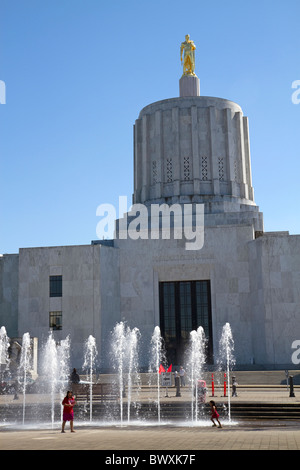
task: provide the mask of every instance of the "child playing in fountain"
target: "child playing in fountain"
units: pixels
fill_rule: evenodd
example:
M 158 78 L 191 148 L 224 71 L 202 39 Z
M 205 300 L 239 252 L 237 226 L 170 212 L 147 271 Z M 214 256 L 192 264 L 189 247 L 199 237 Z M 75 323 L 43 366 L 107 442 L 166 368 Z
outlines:
M 222 428 L 222 426 L 219 420 L 219 416 L 220 416 L 218 412 L 217 413 L 217 408 L 215 403 L 212 399 L 209 403 L 210 403 L 211 409 L 211 421 L 213 422 L 213 426 L 216 426 L 214 419 L 218 422 L 219 426 L 217 427 Z
M 73 428 L 74 411 L 73 408 L 76 403 L 71 391 L 68 391 L 65 397 L 62 402 L 63 407 L 63 414 L 62 431 L 60 432 L 64 433 L 65 431 L 65 427 L 66 421 L 70 421 L 70 426 L 71 432 L 75 432 Z

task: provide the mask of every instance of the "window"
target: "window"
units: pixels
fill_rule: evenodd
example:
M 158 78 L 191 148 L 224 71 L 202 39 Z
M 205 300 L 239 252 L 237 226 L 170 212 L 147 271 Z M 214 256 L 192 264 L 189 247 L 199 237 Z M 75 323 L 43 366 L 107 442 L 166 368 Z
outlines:
M 58 276 L 50 276 L 50 297 L 62 297 L 62 276 L 60 275 L 56 275 Z
M 219 181 L 224 181 L 225 179 L 225 175 L 224 162 L 224 158 L 222 157 L 218 157 L 218 163 L 219 177 Z
M 162 335 L 165 341 L 168 362 L 179 365 L 184 360 L 183 356 L 190 339 L 190 332 L 202 325 L 208 342 L 207 359 L 210 363 L 212 359 L 212 330 L 210 280 L 203 281 L 187 281 L 161 282 L 159 286 L 160 306 L 160 324 Z
M 201 169 L 201 180 L 204 181 L 208 181 L 208 160 L 207 156 L 202 156 L 201 160 L 202 164 Z
M 190 158 L 188 157 L 184 157 L 183 166 L 183 172 L 185 182 L 190 180 Z
M 157 163 L 158 162 L 154 161 L 152 163 L 152 176 L 153 184 L 156 184 L 157 182 L 158 176 Z
M 173 180 L 173 173 L 172 158 L 170 158 L 166 160 L 166 181 L 168 182 L 172 182 Z
M 49 313 L 49 327 L 54 330 L 61 330 L 62 328 L 62 312 L 60 311 L 54 311 Z

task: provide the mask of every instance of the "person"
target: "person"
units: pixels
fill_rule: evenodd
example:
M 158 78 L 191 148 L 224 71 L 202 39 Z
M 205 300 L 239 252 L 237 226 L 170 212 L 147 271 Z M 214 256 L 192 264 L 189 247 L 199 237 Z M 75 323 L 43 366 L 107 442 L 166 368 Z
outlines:
M 71 382 L 71 383 L 76 384 L 78 384 L 80 382 L 80 378 L 75 368 L 74 368 L 72 373 L 71 374 L 70 378 Z
M 62 402 L 63 407 L 63 414 L 62 431 L 60 432 L 64 433 L 65 431 L 65 427 L 66 421 L 70 421 L 70 426 L 71 432 L 75 432 L 74 429 L 73 424 L 74 416 L 74 412 L 73 408 L 76 403 L 75 401 L 75 397 L 73 395 L 71 391 L 67 391 L 67 393 Z
M 185 369 L 184 371 L 183 366 L 180 366 L 180 370 L 179 372 L 181 384 L 182 387 L 186 386 L 185 385 Z
M 233 376 L 232 379 L 232 397 L 236 397 L 238 396 L 237 393 L 237 384 L 238 386 L 236 379 L 237 378 Z
M 180 377 L 177 370 L 176 369 L 174 373 L 175 381 L 176 393 L 176 397 L 180 397 L 181 396 L 180 389 Z
M 219 420 L 219 416 L 220 416 L 217 410 L 217 408 L 215 403 L 212 399 L 210 402 L 211 410 L 211 421 L 213 422 L 213 426 L 216 426 L 214 419 L 215 420 L 217 421 L 219 425 L 219 426 L 217 427 L 222 428 L 222 426 Z

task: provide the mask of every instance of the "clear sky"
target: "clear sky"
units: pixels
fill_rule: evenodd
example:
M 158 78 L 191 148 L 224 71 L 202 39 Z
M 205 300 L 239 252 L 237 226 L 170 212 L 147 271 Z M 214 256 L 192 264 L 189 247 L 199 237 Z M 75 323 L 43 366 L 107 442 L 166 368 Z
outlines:
M 177 97 L 179 93 L 179 79 L 182 73 L 179 50 L 185 35 L 189 33 L 196 46 L 196 72 L 200 80 L 201 95 L 225 98 L 237 102 L 249 120 L 253 183 L 256 203 L 264 214 L 265 231 L 288 231 L 292 234 L 300 234 L 299 202 L 300 149 L 300 105 L 292 102 L 293 82 L 300 80 L 300 0 L 227 0 L 202 1 L 154 0 L 0 0 L 0 79 L 6 85 L 6 104 L 0 104 L 0 253 L 17 253 L 21 247 L 88 244 L 97 238 L 96 227 L 99 220 L 95 211 L 100 204 L 109 203 L 118 208 L 118 196 L 127 196 L 130 206 L 133 187 L 133 125 L 141 109 L 148 104 L 163 99 Z

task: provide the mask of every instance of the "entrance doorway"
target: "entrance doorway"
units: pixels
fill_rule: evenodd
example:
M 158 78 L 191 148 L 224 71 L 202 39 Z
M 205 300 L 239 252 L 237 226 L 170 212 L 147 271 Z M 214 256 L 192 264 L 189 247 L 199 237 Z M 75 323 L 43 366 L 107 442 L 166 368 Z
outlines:
M 164 339 L 167 356 L 167 360 L 169 364 L 175 364 L 179 365 L 184 359 L 184 352 L 189 344 L 190 332 L 202 326 L 208 341 L 207 356 L 207 362 L 211 364 L 213 355 L 212 332 L 211 303 L 211 297 L 210 280 L 202 280 L 200 281 L 183 281 L 161 282 L 159 284 L 160 318 L 160 325 L 161 333 Z

